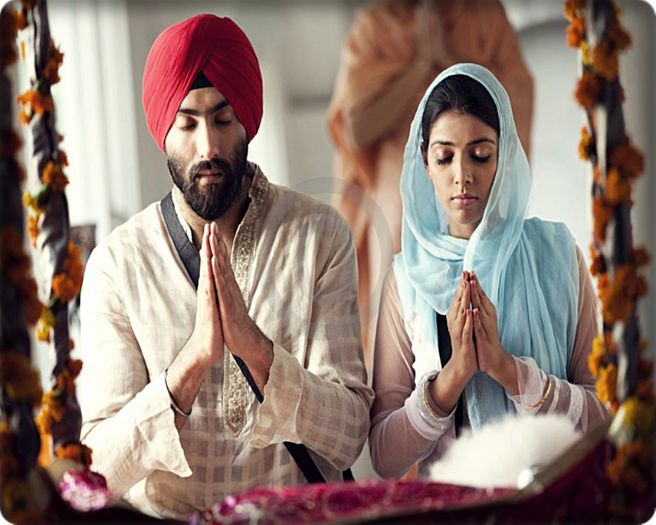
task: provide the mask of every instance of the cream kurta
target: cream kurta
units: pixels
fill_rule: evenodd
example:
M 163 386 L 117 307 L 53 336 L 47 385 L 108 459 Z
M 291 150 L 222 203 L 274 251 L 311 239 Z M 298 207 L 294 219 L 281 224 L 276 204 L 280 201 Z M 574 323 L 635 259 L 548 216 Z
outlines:
M 348 226 L 335 210 L 308 197 L 269 183 L 257 167 L 249 194 L 252 201 L 234 237 L 232 265 L 253 321 L 274 344 L 274 358 L 261 406 L 234 367 L 228 353 L 213 366 L 194 403 L 191 417 L 178 433 L 162 375 L 191 335 L 196 312 L 196 292 L 167 232 L 159 203 L 152 204 L 109 235 L 93 252 L 87 266 L 82 293 L 80 344 L 84 366 L 79 383 L 79 397 L 83 416 L 82 441 L 94 449 L 94 469 L 105 475 L 113 494 L 124 497 L 141 510 L 167 517 L 182 517 L 227 496 L 260 485 L 288 485 L 306 482 L 281 441 L 304 442 L 328 481 L 341 479 L 340 473 L 357 459 L 367 435 L 372 392 L 366 385 L 358 319 L 356 259 Z M 236 437 L 225 427 L 225 417 L 243 421 L 244 428 Z

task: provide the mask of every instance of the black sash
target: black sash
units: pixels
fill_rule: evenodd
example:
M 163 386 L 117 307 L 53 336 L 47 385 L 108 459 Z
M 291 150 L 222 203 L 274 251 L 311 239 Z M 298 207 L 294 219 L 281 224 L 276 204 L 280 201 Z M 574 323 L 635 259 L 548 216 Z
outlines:
M 162 213 L 172 240 L 194 286 L 198 286 L 200 262 L 200 256 L 194 245 L 190 242 L 177 217 L 170 191 L 161 202 Z M 304 445 L 284 441 L 284 445 L 309 483 L 316 483 L 325 482 L 325 479 Z M 247 366 L 241 358 L 233 354 L 234 359 L 259 402 L 262 403 L 264 399 Z M 344 480 L 353 480 L 352 472 L 348 469 L 342 473 Z
M 452 356 L 452 349 L 448 327 L 446 320 L 446 316 L 438 313 L 436 313 L 436 317 L 438 337 L 438 347 L 442 369 Z M 455 427 L 456 437 L 459 437 L 460 435 L 464 420 L 464 415 L 463 396 L 461 395 L 458 400 L 455 413 Z

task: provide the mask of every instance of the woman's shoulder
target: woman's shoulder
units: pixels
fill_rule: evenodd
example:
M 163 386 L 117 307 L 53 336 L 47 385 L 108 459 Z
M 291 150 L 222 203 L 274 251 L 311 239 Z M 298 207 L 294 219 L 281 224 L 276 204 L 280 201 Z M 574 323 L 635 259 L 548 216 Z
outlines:
M 545 220 L 537 217 L 532 217 L 524 221 L 523 230 L 523 237 L 534 245 L 545 244 L 547 247 L 576 249 L 576 244 L 573 235 L 565 224 L 561 222 Z

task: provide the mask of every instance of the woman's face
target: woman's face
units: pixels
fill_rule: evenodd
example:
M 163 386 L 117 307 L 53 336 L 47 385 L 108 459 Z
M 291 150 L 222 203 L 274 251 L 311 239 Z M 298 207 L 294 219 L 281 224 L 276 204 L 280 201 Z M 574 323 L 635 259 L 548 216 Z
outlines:
M 442 113 L 433 124 L 424 158 L 427 173 L 434 186 L 438 200 L 448 216 L 450 236 L 468 239 L 481 221 L 487 203 L 497 166 L 498 138 L 496 131 L 475 116 L 452 109 Z

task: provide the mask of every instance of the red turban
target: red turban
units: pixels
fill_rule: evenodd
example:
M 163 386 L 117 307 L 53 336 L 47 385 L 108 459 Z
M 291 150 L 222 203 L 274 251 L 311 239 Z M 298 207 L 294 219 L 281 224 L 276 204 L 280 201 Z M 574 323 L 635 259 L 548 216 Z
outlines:
M 231 105 L 238 119 L 244 127 L 249 141 L 256 135 L 261 121 L 263 110 L 262 79 L 258 61 L 252 46 L 246 35 L 231 19 L 208 14 L 201 14 L 177 23 L 164 30 L 153 43 L 145 64 L 142 88 L 142 100 L 148 128 L 159 148 L 164 151 L 165 138 L 175 118 L 176 113 L 198 74 L 202 72 Z

